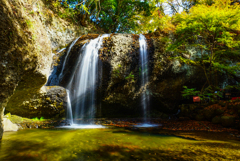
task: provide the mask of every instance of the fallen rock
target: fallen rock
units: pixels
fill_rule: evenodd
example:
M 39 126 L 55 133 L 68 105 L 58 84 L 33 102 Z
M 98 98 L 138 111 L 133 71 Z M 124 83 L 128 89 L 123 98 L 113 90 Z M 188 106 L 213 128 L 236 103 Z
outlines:
M 211 120 L 212 118 L 213 116 L 214 118 L 214 110 L 209 109 L 205 109 L 207 110 L 204 110 L 204 115 L 207 120 Z
M 9 131 L 18 131 L 19 127 L 15 124 L 11 122 L 8 118 L 3 118 L 3 130 L 4 132 Z
M 222 115 L 224 112 L 224 110 L 220 109 L 216 109 L 215 111 L 216 115 Z
M 217 124 L 221 123 L 221 117 L 220 116 L 216 116 L 212 119 L 212 123 Z
M 222 116 L 221 118 L 221 122 L 224 127 L 229 127 L 234 126 L 235 121 L 235 117 L 233 116 Z
M 205 119 L 204 115 L 202 114 L 198 114 L 197 116 L 196 114 L 196 119 L 197 121 L 201 121 Z
M 11 114 L 20 116 L 28 118 L 32 118 L 39 117 L 37 118 L 44 117 L 45 119 L 52 118 L 61 118 L 65 117 L 65 113 L 67 106 L 67 94 L 65 88 L 58 86 L 49 86 L 43 88 L 43 92 L 41 93 L 34 93 L 30 96 L 29 94 L 29 98 L 25 98 L 25 99 L 21 98 L 21 101 L 18 100 L 9 102 L 9 103 L 6 109 L 6 113 L 11 113 Z

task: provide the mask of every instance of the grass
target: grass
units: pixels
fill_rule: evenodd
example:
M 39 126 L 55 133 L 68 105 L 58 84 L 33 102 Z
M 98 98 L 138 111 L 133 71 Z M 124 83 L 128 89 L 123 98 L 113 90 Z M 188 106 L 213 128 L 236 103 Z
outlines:
M 34 122 L 45 121 L 47 120 L 42 117 L 40 118 L 35 117 L 37 118 L 32 118 L 32 119 L 21 117 L 16 115 L 12 115 L 9 113 L 5 115 L 7 116 L 7 118 L 13 123 L 17 124 L 27 122 L 29 123 Z

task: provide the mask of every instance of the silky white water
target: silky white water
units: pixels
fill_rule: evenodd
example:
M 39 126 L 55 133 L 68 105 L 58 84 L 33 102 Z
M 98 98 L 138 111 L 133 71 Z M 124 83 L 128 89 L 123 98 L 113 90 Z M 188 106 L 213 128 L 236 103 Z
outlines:
M 59 79 L 61 80 L 63 76 L 63 72 L 66 64 L 67 59 L 68 61 L 68 56 L 72 48 L 78 40 L 80 37 L 77 38 L 77 39 L 72 42 L 67 51 L 64 61 L 63 60 L 63 65 L 61 71 L 59 75 Z
M 73 125 L 73 117 L 71 103 L 69 92 L 69 90 L 66 90 L 67 94 L 67 120 L 71 121 L 70 122 L 70 125 Z
M 148 77 L 148 59 L 147 44 L 146 39 L 144 35 L 140 34 L 139 39 L 140 50 L 140 54 L 141 72 L 141 85 L 143 90 L 142 93 L 141 97 L 142 101 L 143 113 L 144 121 L 146 124 L 147 120 L 147 113 L 148 109 L 149 97 L 147 89 Z
M 70 126 L 60 126 L 56 128 L 60 128 L 73 129 L 92 129 L 105 128 L 105 126 L 99 125 L 95 125 L 85 124 L 87 125 L 83 124 L 73 124 Z
M 79 56 L 78 64 L 75 69 L 74 73 L 67 86 L 67 87 L 71 92 L 70 96 L 74 103 L 74 119 L 83 118 L 93 118 L 95 114 L 95 101 L 96 85 L 98 77 L 98 51 L 101 47 L 103 38 L 110 36 L 107 34 L 103 34 L 105 35 L 100 36 L 97 38 L 90 41 L 89 43 L 84 45 L 81 50 L 81 56 Z M 72 122 L 78 124 L 80 122 L 74 121 Z

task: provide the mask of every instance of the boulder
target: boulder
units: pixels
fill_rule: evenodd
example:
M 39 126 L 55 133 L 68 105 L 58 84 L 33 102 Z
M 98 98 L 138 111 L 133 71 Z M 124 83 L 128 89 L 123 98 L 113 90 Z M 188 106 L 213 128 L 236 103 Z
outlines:
M 215 112 L 216 115 L 222 115 L 225 111 L 221 109 L 216 109 Z
M 205 120 L 205 118 L 203 114 L 197 114 L 195 118 L 197 121 L 201 121 Z
M 226 102 L 220 101 L 221 102 L 217 103 L 223 107 L 227 106 L 226 105 Z
M 221 117 L 220 116 L 216 116 L 212 119 L 212 123 L 216 124 L 220 124 L 221 122 Z
M 229 127 L 234 126 L 235 122 L 235 119 L 237 119 L 233 116 L 222 116 L 221 118 L 221 122 L 224 127 Z
M 211 120 L 214 116 L 214 110 L 210 109 L 205 109 L 203 112 L 204 116 L 207 120 Z
M 11 131 L 18 131 L 19 128 L 18 125 L 17 125 L 13 123 L 7 118 L 3 118 L 3 128 L 4 132 Z
M 49 87 L 44 87 L 42 88 L 42 92 L 38 94 L 34 94 L 29 98 L 25 100 L 19 101 L 14 101 L 15 97 L 13 95 L 6 109 L 6 113 L 10 112 L 11 114 L 29 118 L 41 117 L 48 118 L 61 118 L 65 117 L 65 113 L 67 106 L 67 93 L 65 89 L 65 88 L 58 86 L 47 86 Z

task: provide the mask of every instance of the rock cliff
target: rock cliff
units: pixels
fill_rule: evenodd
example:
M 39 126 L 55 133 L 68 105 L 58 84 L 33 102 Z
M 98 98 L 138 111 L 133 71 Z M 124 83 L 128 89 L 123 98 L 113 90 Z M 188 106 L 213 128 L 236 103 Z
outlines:
M 167 53 L 165 50 L 166 44 L 165 35 L 145 35 L 146 39 L 147 39 L 148 49 L 149 82 L 145 86 L 141 86 L 140 67 L 139 36 L 132 34 L 112 34 L 108 37 L 104 38 L 102 47 L 99 51 L 99 58 L 98 77 L 100 78 L 97 82 L 98 86 L 97 91 L 97 99 L 98 117 L 122 117 L 126 116 L 137 117 L 141 116 L 142 112 L 141 96 L 142 92 L 148 91 L 147 93 L 151 99 L 150 107 L 152 112 L 149 114 L 153 117 L 161 117 L 162 113 L 176 113 L 179 104 L 182 100 L 181 93 L 183 85 L 189 84 L 189 86 L 198 87 L 198 85 L 205 81 L 205 80 L 201 73 L 200 69 L 195 68 L 191 68 L 174 60 L 170 59 L 171 53 Z M 59 75 L 61 71 L 63 71 L 63 76 L 59 83 L 61 86 L 66 87 L 69 80 L 74 72 L 73 72 L 78 63 L 76 61 L 82 53 L 81 49 L 83 45 L 87 43 L 91 40 L 99 36 L 99 35 L 88 34 L 81 37 L 71 49 L 64 70 L 62 70 L 62 66 L 65 54 L 62 59 L 54 74 Z M 59 84 L 51 84 L 55 86 Z
M 39 97 L 45 95 L 46 91 L 40 89 L 47 81 L 50 72 L 52 60 L 52 54 L 55 50 L 67 45 L 70 42 L 78 36 L 90 32 L 97 32 L 88 27 L 88 28 L 79 26 L 60 18 L 55 12 L 48 7 L 47 0 L 31 1 L 33 0 L 0 0 L 0 46 L 1 44 L 0 53 L 0 71 L 1 75 L 0 80 L 0 120 L 2 120 L 3 112 L 4 107 L 9 112 L 26 115 L 23 113 L 22 106 L 24 102 L 28 102 L 34 99 L 39 99 Z M 0 121 L 0 139 L 2 136 L 2 121 Z M 48 106 L 49 108 L 53 108 L 52 106 Z M 36 107 L 28 107 L 30 108 L 37 108 Z

